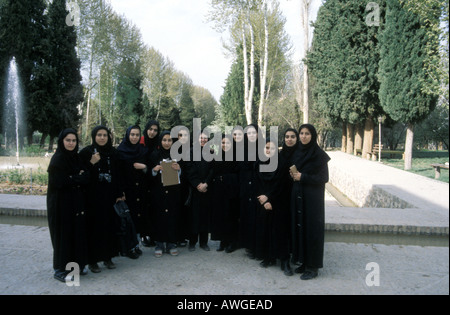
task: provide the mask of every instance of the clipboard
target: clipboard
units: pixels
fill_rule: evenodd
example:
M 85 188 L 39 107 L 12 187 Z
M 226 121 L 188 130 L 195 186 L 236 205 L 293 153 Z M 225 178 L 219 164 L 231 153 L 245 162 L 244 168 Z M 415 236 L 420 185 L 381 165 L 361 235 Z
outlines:
M 176 185 L 180 184 L 180 178 L 178 172 L 172 168 L 172 165 L 176 163 L 176 160 L 164 160 L 159 164 L 162 166 L 161 177 L 162 183 L 164 187 Z

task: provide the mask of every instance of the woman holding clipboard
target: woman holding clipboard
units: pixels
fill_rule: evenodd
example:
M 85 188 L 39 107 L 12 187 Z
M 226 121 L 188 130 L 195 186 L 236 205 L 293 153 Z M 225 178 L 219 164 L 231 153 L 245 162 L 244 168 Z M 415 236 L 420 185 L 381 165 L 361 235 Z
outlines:
M 181 205 L 180 194 L 180 184 L 178 180 L 173 181 L 167 183 L 168 178 L 173 178 L 172 174 L 166 174 L 163 172 L 173 172 L 178 179 L 181 172 L 181 167 L 177 162 L 173 161 L 170 155 L 170 151 L 174 140 L 170 137 L 170 131 L 163 131 L 160 136 L 159 148 L 152 153 L 150 159 L 153 179 L 151 185 L 152 186 L 150 198 L 153 209 L 153 235 L 156 243 L 155 252 L 155 256 L 158 258 L 162 256 L 164 252 L 169 253 L 173 256 L 179 255 L 177 247 L 179 221 Z M 162 165 L 167 162 L 171 163 L 167 165 Z

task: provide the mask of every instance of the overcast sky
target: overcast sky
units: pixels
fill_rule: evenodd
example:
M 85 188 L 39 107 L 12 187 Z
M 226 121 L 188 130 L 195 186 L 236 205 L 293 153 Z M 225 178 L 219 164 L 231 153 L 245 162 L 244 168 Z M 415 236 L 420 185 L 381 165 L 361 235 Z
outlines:
M 122 14 L 140 29 L 144 43 L 158 50 L 166 57 L 173 61 L 177 70 L 182 71 L 192 79 L 194 84 L 208 89 L 218 101 L 223 92 L 223 88 L 231 66 L 231 60 L 226 58 L 222 46 L 221 39 L 222 35 L 214 30 L 211 23 L 206 23 L 206 17 L 209 7 L 209 0 L 110 0 L 112 6 L 117 13 Z M 298 60 L 302 40 L 300 22 L 300 0 L 280 0 L 281 7 L 287 20 L 286 30 L 290 37 L 295 50 L 294 57 Z M 321 2 L 320 0 L 314 0 L 313 13 L 314 17 Z

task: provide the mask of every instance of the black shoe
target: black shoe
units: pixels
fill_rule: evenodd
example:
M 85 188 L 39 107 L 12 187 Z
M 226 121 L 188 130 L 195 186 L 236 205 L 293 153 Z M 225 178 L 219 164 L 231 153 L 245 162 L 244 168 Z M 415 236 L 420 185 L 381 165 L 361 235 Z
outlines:
M 288 276 L 293 276 L 293 273 L 288 260 L 281 260 L 281 269 L 287 277 Z
M 144 247 L 151 247 L 151 240 L 149 236 L 146 236 L 141 238 L 141 242 Z
M 134 251 L 140 256 L 144 253 L 142 251 L 138 246 L 136 247 L 135 247 Z
M 196 250 L 196 246 L 192 244 L 193 245 L 190 244 L 188 249 L 189 249 L 190 252 L 194 252 Z
M 56 271 L 54 275 L 54 279 L 55 279 L 61 282 L 66 283 L 66 276 L 68 275 L 68 271 L 58 271 L 60 270 Z
M 276 260 L 268 260 L 264 259 L 260 264 L 261 267 L 266 268 L 270 266 L 274 266 L 276 264 Z
M 230 245 L 226 247 L 225 252 L 227 253 L 231 253 L 235 251 L 235 247 L 232 245 Z
M 302 274 L 304 273 L 306 268 L 304 264 L 303 263 L 300 267 L 296 268 L 294 272 L 297 274 Z
M 129 250 L 126 256 L 132 259 L 137 259 L 141 256 L 133 249 L 131 250 Z
M 316 278 L 318 276 L 318 272 L 317 269 L 308 269 L 301 275 L 300 279 L 303 280 L 310 280 Z
M 114 263 L 113 263 L 111 259 L 107 261 L 104 261 L 104 265 L 108 268 L 106 269 L 116 269 L 116 267 Z
M 93 264 L 89 264 L 89 268 L 91 272 L 96 273 L 100 273 L 101 271 L 97 263 Z
M 210 249 L 208 245 L 206 244 L 202 245 L 200 245 L 200 249 L 201 248 L 206 251 L 210 251 Z

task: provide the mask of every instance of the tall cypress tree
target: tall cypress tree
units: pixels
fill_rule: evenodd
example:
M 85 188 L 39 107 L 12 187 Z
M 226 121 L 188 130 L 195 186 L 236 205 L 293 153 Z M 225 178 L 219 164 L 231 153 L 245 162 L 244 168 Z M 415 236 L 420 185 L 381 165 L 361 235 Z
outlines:
M 183 126 L 185 126 L 191 130 L 192 130 L 193 126 L 193 118 L 197 118 L 194 106 L 194 102 L 191 95 L 193 89 L 192 85 L 188 83 L 184 83 L 182 87 L 182 91 L 181 92 L 179 113 L 181 121 Z
M 432 54 L 438 54 L 438 38 L 430 37 L 427 31 L 429 23 L 422 19 L 416 14 L 408 10 L 397 0 L 387 0 L 386 23 L 381 38 L 381 56 L 379 76 L 381 84 L 380 89 L 380 95 L 381 105 L 393 120 L 408 124 L 405 148 L 405 170 L 411 169 L 414 131 L 414 125 L 426 118 L 436 106 L 438 99 L 438 95 L 424 92 L 427 84 L 433 85 L 433 80 L 428 71 L 430 62 L 435 59 Z M 439 19 L 439 10 L 434 11 L 431 7 L 433 13 L 427 18 Z
M 83 88 L 81 82 L 82 78 L 80 72 L 81 63 L 76 52 L 77 37 L 75 28 L 66 24 L 66 18 L 69 13 L 66 9 L 66 0 L 53 0 L 48 9 L 50 54 L 49 61 L 53 75 L 52 79 L 54 88 L 52 109 L 50 115 L 52 120 L 48 127 L 47 131 L 52 138 L 57 136 L 62 129 L 70 127 L 77 128 L 79 123 L 79 115 L 78 106 L 83 100 Z
M 236 125 L 245 126 L 246 122 L 244 108 L 244 88 L 243 83 L 244 77 L 242 61 L 242 57 L 239 55 L 238 60 L 233 63 L 230 73 L 226 81 L 223 94 L 220 99 L 220 115 L 222 122 L 226 125 L 232 126 Z
M 377 77 L 379 60 L 378 37 L 378 27 L 366 23 L 365 16 L 369 13 L 365 11 L 366 3 L 356 0 L 328 0 L 320 9 L 315 25 L 313 48 L 307 57 L 307 63 L 310 67 L 310 72 L 316 83 L 313 89 L 314 99 L 319 110 L 336 124 L 343 122 L 348 127 L 346 132 L 350 137 L 348 142 L 352 144 L 352 133 L 353 125 L 362 125 L 367 121 L 373 126 L 371 122 L 375 116 L 382 112 L 378 96 L 379 82 Z M 372 134 L 368 133 L 364 140 L 372 144 Z M 380 8 L 384 5 L 384 1 L 379 1 Z M 350 146 L 346 149 L 349 153 L 353 151 Z

